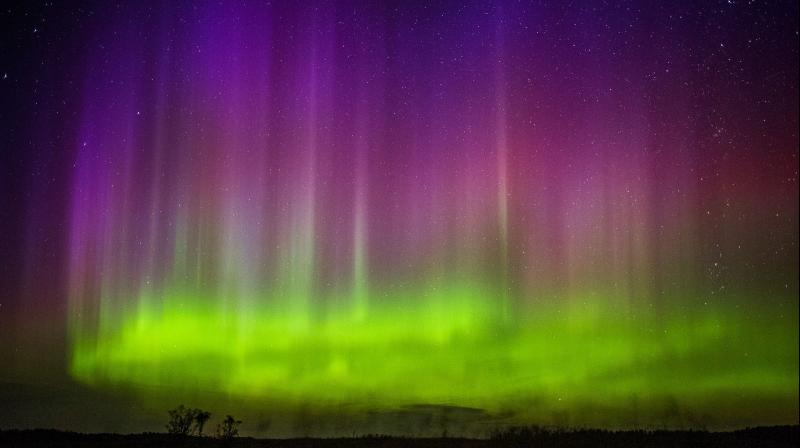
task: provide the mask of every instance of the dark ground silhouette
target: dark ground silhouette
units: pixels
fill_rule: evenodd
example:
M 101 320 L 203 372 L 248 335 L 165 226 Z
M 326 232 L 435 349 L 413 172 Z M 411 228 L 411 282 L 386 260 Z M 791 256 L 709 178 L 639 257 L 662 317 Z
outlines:
M 480 448 L 507 447 L 707 447 L 797 447 L 800 426 L 774 426 L 753 428 L 729 432 L 683 431 L 620 431 L 584 430 L 564 431 L 529 428 L 510 429 L 496 432 L 488 439 L 442 438 L 412 438 L 377 436 L 319 439 L 307 438 L 285 439 L 257 439 L 244 437 L 232 439 L 223 439 L 154 433 L 124 435 L 118 434 L 85 434 L 52 430 L 12 430 L 0 431 L 0 447 L 83 447 L 87 448 L 104 447 L 114 448 L 125 447 L 223 447 L 227 448 L 272 447 L 300 448 L 309 447 L 426 447 Z

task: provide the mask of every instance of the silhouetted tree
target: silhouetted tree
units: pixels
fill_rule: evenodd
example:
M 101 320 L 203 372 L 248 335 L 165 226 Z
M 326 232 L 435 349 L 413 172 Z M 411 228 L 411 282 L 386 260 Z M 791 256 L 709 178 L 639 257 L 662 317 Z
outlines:
M 243 421 L 234 419 L 231 415 L 227 415 L 225 419 L 217 427 L 217 438 L 229 439 L 238 436 L 238 427 Z
M 197 409 L 187 408 L 180 404 L 178 407 L 172 410 L 168 411 L 170 418 L 166 428 L 168 433 L 173 434 L 188 435 L 191 431 L 193 422 L 194 422 Z
M 211 416 L 211 413 L 200 409 L 196 409 L 194 415 L 195 429 L 198 436 L 202 436 L 204 426 Z

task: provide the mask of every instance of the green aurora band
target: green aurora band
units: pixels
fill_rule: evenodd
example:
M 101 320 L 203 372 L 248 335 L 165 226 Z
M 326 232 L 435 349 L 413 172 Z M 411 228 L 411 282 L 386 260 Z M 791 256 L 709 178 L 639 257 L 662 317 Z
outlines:
M 76 339 L 71 370 L 76 378 L 95 385 L 136 384 L 143 386 L 166 386 L 178 390 L 218 391 L 231 396 L 295 404 L 310 400 L 322 408 L 355 403 L 355 409 L 392 409 L 426 402 L 480 408 L 492 413 L 515 412 L 512 421 L 621 427 L 641 425 L 721 425 L 748 420 L 748 409 L 736 409 L 733 404 L 747 401 L 758 406 L 768 402 L 776 417 L 796 407 L 797 384 L 796 313 L 778 322 L 767 313 L 744 315 L 722 307 L 685 310 L 675 315 L 602 306 L 610 299 L 586 295 L 587 300 L 567 307 L 541 305 L 521 316 L 515 324 L 507 324 L 477 286 L 444 292 L 405 309 L 389 306 L 375 310 L 367 320 L 350 311 L 330 313 L 324 320 L 314 321 L 307 314 L 255 307 L 239 314 L 212 300 L 176 292 L 159 301 L 142 296 L 134 309 L 101 319 L 99 333 L 89 340 Z M 562 421 L 559 413 L 598 407 L 615 412 L 608 414 L 597 411 Z M 679 406 L 681 415 L 670 415 L 669 406 Z M 709 408 L 723 406 L 709 418 Z

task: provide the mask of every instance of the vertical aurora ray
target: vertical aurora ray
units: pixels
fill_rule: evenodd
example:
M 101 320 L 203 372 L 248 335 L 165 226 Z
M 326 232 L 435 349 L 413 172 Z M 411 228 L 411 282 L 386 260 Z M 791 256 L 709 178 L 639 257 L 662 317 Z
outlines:
M 367 132 L 366 122 L 367 118 L 363 107 L 365 100 L 363 94 L 358 97 L 356 109 L 357 124 L 356 129 L 355 156 L 355 176 L 353 224 L 353 255 L 352 278 L 353 314 L 358 321 L 366 319 L 368 310 L 368 273 L 366 264 L 368 235 L 367 220 L 368 183 L 367 170 L 367 149 L 365 140 Z
M 658 88 L 647 77 L 662 61 L 642 47 L 626 47 L 598 24 L 576 33 L 563 18 L 590 12 L 507 3 L 461 9 L 408 7 L 392 13 L 372 5 L 284 4 L 181 5 L 178 1 L 156 7 L 157 21 L 116 21 L 96 34 L 104 46 L 89 50 L 71 190 L 68 251 L 70 374 L 89 385 L 216 390 L 227 395 L 324 406 L 347 404 L 366 411 L 426 403 L 476 407 L 517 421 L 602 426 L 781 423 L 797 419 L 798 329 L 796 133 L 763 133 L 732 111 L 725 126 L 711 126 L 715 104 L 691 72 L 699 55 L 673 47 L 674 64 Z M 646 46 L 650 35 L 636 28 L 628 39 Z M 569 35 L 569 45 L 553 36 Z
M 502 26 L 504 17 L 500 16 L 496 29 L 495 46 L 497 61 L 495 66 L 496 104 L 496 134 L 495 149 L 497 153 L 497 181 L 498 237 L 500 248 L 500 283 L 501 287 L 500 298 L 502 302 L 502 315 L 508 317 L 509 312 L 508 295 L 508 227 L 508 199 L 509 195 L 508 178 L 508 171 L 507 122 L 506 112 L 507 102 L 505 87 L 506 80 L 504 73 L 503 49 L 504 47 Z

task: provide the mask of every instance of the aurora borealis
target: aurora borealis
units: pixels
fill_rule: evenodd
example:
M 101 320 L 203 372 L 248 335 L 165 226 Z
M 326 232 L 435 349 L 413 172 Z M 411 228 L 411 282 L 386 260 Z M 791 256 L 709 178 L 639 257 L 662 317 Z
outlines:
M 479 421 L 451 422 L 451 431 L 475 434 L 494 425 L 527 423 L 604 427 L 732 427 L 798 423 L 798 30 L 796 2 L 645 3 L 557 2 L 225 2 L 90 3 L 7 10 L 15 22 L 3 54 L 3 117 L 9 117 L 3 148 L 3 291 L 0 306 L 1 381 L 96 393 L 162 413 L 179 397 L 244 409 L 246 434 L 267 432 L 245 413 L 265 405 L 273 434 L 332 434 L 379 429 L 396 433 L 440 432 L 443 428 L 391 422 L 398 414 L 438 408 L 480 414 Z M 17 425 L 64 425 L 66 420 L 16 417 Z M 91 413 L 72 403 L 77 427 L 91 427 Z M 15 398 L 16 406 L 39 409 L 32 398 Z M 136 431 L 155 427 L 146 417 Z M 111 422 L 103 430 L 133 427 Z

